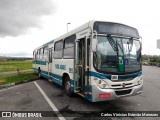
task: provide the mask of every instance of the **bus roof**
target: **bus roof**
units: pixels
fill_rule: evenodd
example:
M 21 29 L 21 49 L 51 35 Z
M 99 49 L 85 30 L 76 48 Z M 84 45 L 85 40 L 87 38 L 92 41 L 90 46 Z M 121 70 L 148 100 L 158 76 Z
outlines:
M 49 45 L 50 44 L 54 43 L 54 40 L 52 40 L 40 46 L 35 49 L 34 50 L 34 51 L 43 47 L 45 47 Z
M 64 34 L 59 37 L 58 37 L 55 39 L 50 41 L 35 49 L 35 50 L 40 48 L 43 47 L 44 47 L 52 43 L 65 38 L 79 32 L 88 28 L 93 28 L 94 23 L 97 22 L 113 23 L 117 24 L 122 25 L 133 28 L 133 29 L 137 30 L 137 29 L 127 25 L 120 23 L 114 22 L 104 21 L 100 21 L 92 20 L 88 22 L 70 31 Z
M 55 41 L 57 41 L 65 38 L 79 32 L 90 27 L 93 28 L 94 23 L 97 22 L 101 22 L 110 23 L 117 24 L 132 28 L 133 29 L 137 30 L 136 28 L 120 23 L 113 22 L 103 21 L 98 21 L 92 20 L 76 28 L 69 32 L 68 32 L 65 34 L 55 39 Z
M 93 26 L 93 25 L 95 21 L 90 21 L 72 30 L 61 36 L 55 39 L 57 40 L 55 41 L 60 40 L 67 37 L 72 35 L 83 30 Z

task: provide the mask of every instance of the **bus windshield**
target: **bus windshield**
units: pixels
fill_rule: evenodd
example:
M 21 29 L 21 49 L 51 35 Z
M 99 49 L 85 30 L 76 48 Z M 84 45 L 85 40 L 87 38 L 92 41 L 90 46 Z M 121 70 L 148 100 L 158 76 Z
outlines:
M 115 45 L 111 44 L 110 40 L 108 37 L 104 36 L 97 36 L 98 41 L 97 50 L 98 51 L 94 52 L 94 67 L 98 70 L 104 72 L 110 72 L 115 73 L 122 72 L 121 70 L 120 72 L 118 68 L 119 60 L 120 59 L 122 59 L 122 61 L 121 61 L 124 67 L 124 71 L 123 72 L 127 73 L 128 72 L 133 72 L 141 70 L 141 48 L 139 40 L 127 38 L 117 37 L 112 37 L 113 42 L 112 43 L 116 44 L 117 48 L 117 50 L 115 49 L 114 48 Z

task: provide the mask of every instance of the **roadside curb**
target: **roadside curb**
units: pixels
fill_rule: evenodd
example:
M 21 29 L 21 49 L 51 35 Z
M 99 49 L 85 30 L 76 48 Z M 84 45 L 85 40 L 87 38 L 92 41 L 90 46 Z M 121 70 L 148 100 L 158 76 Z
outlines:
M 10 87 L 21 84 L 31 82 L 39 79 L 37 78 L 33 78 L 35 79 L 25 80 L 16 82 L 2 85 L 0 85 L 0 89 L 2 89 Z
M 15 74 L 19 71 L 11 71 L 9 72 L 1 72 L 0 75 Z M 34 70 L 32 69 L 28 69 L 24 70 L 20 70 L 19 72 L 21 73 L 22 72 L 29 72 Z

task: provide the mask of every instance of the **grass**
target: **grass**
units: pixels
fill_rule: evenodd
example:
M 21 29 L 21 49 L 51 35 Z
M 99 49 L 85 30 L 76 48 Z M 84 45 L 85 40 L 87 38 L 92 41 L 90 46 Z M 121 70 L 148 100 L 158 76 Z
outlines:
M 19 60 L 15 61 L 9 61 L 11 60 L 7 61 L 0 61 L 0 72 L 4 72 L 15 71 L 17 70 L 17 68 L 21 70 L 32 69 L 32 61 L 31 60 L 17 61 Z
M 36 78 L 38 78 L 37 74 L 33 72 L 22 72 L 19 74 L 12 74 L 0 76 L 0 85 L 2 85 L 10 83 L 18 82 L 26 80 L 30 80 Z

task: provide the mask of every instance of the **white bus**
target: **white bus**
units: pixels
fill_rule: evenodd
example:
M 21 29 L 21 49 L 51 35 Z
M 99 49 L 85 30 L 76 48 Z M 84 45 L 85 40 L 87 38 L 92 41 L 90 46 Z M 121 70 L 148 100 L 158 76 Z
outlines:
M 111 22 L 97 21 L 90 21 L 85 24 L 55 39 L 39 47 L 33 51 L 33 69 L 38 73 L 39 77 L 43 77 L 50 81 L 55 83 L 61 86 L 65 89 L 67 95 L 70 96 L 75 93 L 80 95 L 92 102 L 111 100 L 123 97 L 129 96 L 136 95 L 142 92 L 143 84 L 142 72 L 141 59 L 141 46 L 140 37 L 138 31 L 134 28 L 123 24 Z

